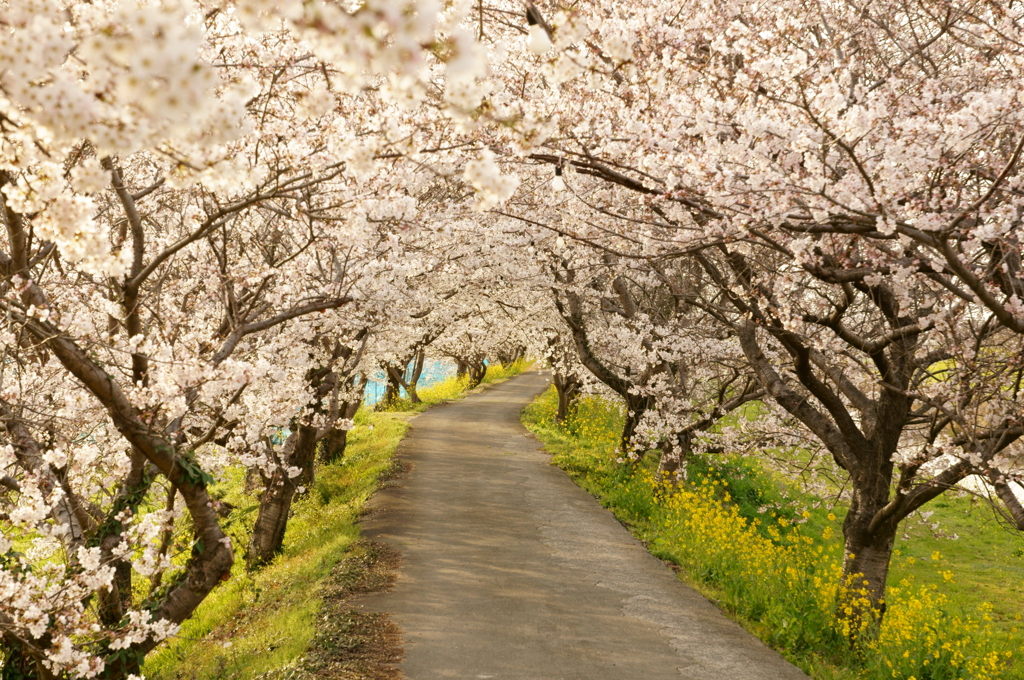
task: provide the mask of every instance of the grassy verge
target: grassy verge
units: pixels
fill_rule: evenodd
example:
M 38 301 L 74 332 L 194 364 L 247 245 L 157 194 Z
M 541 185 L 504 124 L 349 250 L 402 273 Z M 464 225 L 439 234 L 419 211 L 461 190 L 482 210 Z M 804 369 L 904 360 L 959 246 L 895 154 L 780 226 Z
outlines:
M 1019 593 L 1020 581 L 1013 572 L 1023 561 L 1005 547 L 1013 537 L 963 511 L 969 500 L 952 498 L 938 502 L 932 524 L 942 511 L 952 522 L 943 528 L 971 538 L 954 541 L 937 538 L 930 527 L 914 526 L 902 544 L 891 575 L 886 616 L 878 633 L 862 635 L 858 648 L 851 649 L 833 611 L 839 590 L 841 507 L 830 510 L 766 473 L 756 461 L 737 457 L 696 458 L 688 468 L 688 480 L 673 490 L 654 480 L 654 455 L 629 468 L 615 461 L 615 447 L 622 420 L 618 406 L 598 399 L 583 399 L 565 426 L 553 422 L 557 398 L 551 390 L 524 411 L 523 420 L 553 454 L 553 460 L 627 524 L 656 555 L 680 566 L 680 576 L 747 628 L 815 678 L 832 680 L 859 678 L 970 679 L 1019 677 L 1020 670 L 1007 651 L 1019 648 L 1020 597 L 993 607 L 983 598 Z M 977 587 L 972 580 L 986 574 L 989 587 Z
M 331 601 L 335 592 L 352 592 L 348 584 L 366 579 L 362 556 L 377 550 L 360 542 L 357 522 L 365 503 L 393 468 L 393 455 L 408 428 L 408 415 L 466 394 L 466 381 L 453 378 L 421 391 L 423 404 L 398 403 L 388 413 L 359 410 L 343 461 L 317 468 L 315 485 L 294 503 L 281 556 L 268 566 L 252 574 L 245 572 L 243 552 L 259 501 L 255 495 L 244 493 L 244 470 L 235 470 L 211 492 L 234 508 L 226 524 L 236 549 L 236 560 L 231 579 L 211 593 L 192 618 L 183 625 L 178 635 L 147 658 L 144 671 L 149 680 L 246 680 L 258 677 L 379 677 L 374 674 L 354 675 L 348 670 L 321 672 L 326 666 L 337 667 L 337 635 L 346 634 L 349 646 L 377 644 L 360 638 L 384 635 L 381 622 L 350 622 L 351 617 Z M 509 367 L 490 366 L 485 383 L 499 382 L 527 369 L 529 363 L 521 362 Z M 323 630 L 334 631 L 325 638 Z
M 245 572 L 243 555 L 245 527 L 232 527 L 237 553 L 231 580 L 214 590 L 173 641 L 149 656 L 145 665 L 145 677 L 156 680 L 248 678 L 281 666 L 304 654 L 314 636 L 321 603 L 321 585 L 359 536 L 356 521 L 365 502 L 376 489 L 380 476 L 390 469 L 394 452 L 409 427 L 406 421 L 396 415 L 359 412 L 344 459 L 336 464 L 318 468 L 315 486 L 294 504 L 293 516 L 288 525 L 283 554 L 266 568 L 252 574 Z M 258 499 L 243 493 L 240 479 L 225 493 L 239 515 L 253 515 Z

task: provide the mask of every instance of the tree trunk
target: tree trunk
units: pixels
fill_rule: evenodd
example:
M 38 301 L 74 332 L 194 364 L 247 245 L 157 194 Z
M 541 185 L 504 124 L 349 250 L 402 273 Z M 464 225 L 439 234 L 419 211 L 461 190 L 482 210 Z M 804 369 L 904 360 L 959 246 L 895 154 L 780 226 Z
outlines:
M 173 539 L 174 527 L 173 519 L 161 532 L 160 547 L 157 554 L 162 558 L 168 553 Z M 150 576 L 150 593 L 154 592 L 161 586 L 165 570 L 161 568 Z M 177 495 L 177 489 L 172 486 L 168 491 L 167 498 L 165 505 L 165 511 L 169 516 L 173 512 Z
M 888 494 L 880 490 L 862 490 L 854 487 L 850 509 L 843 523 L 844 546 L 843 575 L 838 606 L 838 618 L 848 626 L 846 633 L 852 642 L 865 633 L 872 631 L 877 627 L 885 611 L 885 591 L 890 562 L 899 521 L 895 518 L 871 526 L 888 499 Z
M 677 474 L 680 469 L 685 466 L 687 460 L 692 452 L 692 434 L 688 432 L 681 432 L 666 437 L 662 447 L 662 453 L 659 460 L 658 479 L 674 483 L 677 479 Z
M 411 375 L 406 387 L 411 403 L 417 404 L 422 402 L 418 395 L 417 390 L 418 382 L 422 375 L 425 359 L 425 350 L 420 349 L 414 357 Z
M 620 447 L 621 455 L 626 456 L 632 452 L 632 440 L 637 427 L 646 411 L 650 405 L 650 399 L 647 397 L 638 397 L 631 394 L 623 395 L 626 399 L 626 416 L 620 438 Z
M 486 375 L 487 367 L 485 360 L 482 358 L 478 360 L 473 360 L 468 363 L 469 377 L 469 383 L 468 388 L 472 389 L 480 385 Z
M 230 574 L 233 558 L 227 537 L 222 530 L 206 486 L 206 476 L 187 451 L 180 451 L 173 440 L 168 439 L 163 428 L 146 422 L 112 376 L 74 341 L 44 324 L 33 321 L 25 324 L 25 328 L 51 351 L 67 371 L 85 386 L 104 407 L 118 432 L 176 487 L 181 494 L 194 528 L 195 546 L 185 567 L 185 573 L 150 610 L 154 621 L 165 619 L 173 623 L 180 623 L 191 615 L 214 587 Z M 27 274 L 27 267 L 19 265 L 26 273 L 27 284 L 22 293 L 24 301 L 42 307 L 47 307 L 47 298 Z M 142 657 L 158 643 L 150 637 L 140 642 L 132 643 L 128 650 Z M 23 226 L 18 215 L 6 210 L 9 233 L 19 229 L 18 239 L 23 235 Z M 124 650 L 119 650 L 110 656 L 125 657 Z
M 252 467 L 247 468 L 244 483 L 244 490 L 246 494 L 253 494 L 261 484 L 261 476 L 257 468 Z
M 876 535 L 864 538 L 859 535 L 844 537 L 843 585 L 838 604 L 838 618 L 848 626 L 846 632 L 851 641 L 876 629 L 885 611 L 885 589 L 895 537 L 895 532 L 876 532 Z
M 346 450 L 348 429 L 334 428 L 327 433 L 322 440 L 319 459 L 322 464 L 329 464 L 334 463 L 342 459 Z M 360 401 L 344 402 L 340 407 L 339 419 L 345 421 L 351 421 L 361 405 Z
M 155 476 L 151 472 L 148 460 L 138 447 L 133 446 L 130 453 L 131 467 L 129 473 L 119 489 L 117 498 L 102 525 L 106 529 L 97 536 L 104 557 L 110 561 L 114 568 L 114 575 L 110 587 L 100 590 L 97 595 L 97 609 L 101 622 L 108 627 L 117 625 L 132 604 L 132 565 L 127 559 L 113 559 L 113 553 L 122 540 L 122 522 L 116 518 L 124 511 L 134 515 L 148 492 Z
M 252 570 L 269 562 L 281 551 L 291 505 L 303 473 L 291 479 L 284 468 L 290 465 L 304 471 L 313 464 L 317 431 L 315 427 L 300 423 L 285 443 L 281 464 L 275 470 L 266 484 L 260 499 L 259 510 L 246 556 L 247 569 Z
M 579 395 L 581 385 L 575 376 L 569 375 L 563 376 L 555 372 L 553 377 L 553 381 L 558 397 L 558 405 L 556 413 L 556 421 L 560 424 L 564 424 L 568 416 L 569 409 L 572 404 Z
M 401 398 L 401 385 L 390 366 L 385 364 L 384 367 L 386 382 L 385 392 L 377 407 L 377 410 L 384 410 L 394 405 Z
M 49 671 L 43 664 L 41 659 L 31 653 L 29 649 L 17 638 L 3 635 L 0 639 L 0 661 L 3 665 L 0 669 L 0 680 L 20 680 L 24 679 L 43 680 L 56 680 L 56 676 Z M 36 641 L 37 643 L 45 642 L 47 647 L 50 641 L 48 635 L 46 641 Z
M 1008 482 L 1000 476 L 991 473 L 990 478 L 997 495 L 1003 503 L 1018 530 L 1024 531 L 1024 507 L 1011 486 L 1014 482 Z
M 495 356 L 496 360 L 504 366 L 507 366 L 520 360 L 525 356 L 526 348 L 521 345 L 516 345 L 516 346 L 505 348 L 499 351 Z
M 321 464 L 332 464 L 341 460 L 344 456 L 347 446 L 347 438 L 348 430 L 338 429 L 336 428 L 329 431 L 321 441 L 321 445 L 319 459 Z
M 315 458 L 316 444 L 321 440 L 314 438 L 313 451 L 310 455 L 310 461 L 308 466 L 304 467 L 302 472 L 296 479 L 296 493 L 302 495 L 308 492 L 316 484 L 316 471 Z M 302 487 L 302 492 L 299 491 L 299 487 Z

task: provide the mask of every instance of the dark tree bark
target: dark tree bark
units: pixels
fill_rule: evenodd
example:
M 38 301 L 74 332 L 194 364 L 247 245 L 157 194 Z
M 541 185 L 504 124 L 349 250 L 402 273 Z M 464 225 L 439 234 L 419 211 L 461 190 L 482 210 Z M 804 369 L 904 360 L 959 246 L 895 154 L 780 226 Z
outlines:
M 684 467 L 692 452 L 692 434 L 688 431 L 684 431 L 665 438 L 662 444 L 662 452 L 659 459 L 658 474 L 659 479 L 663 479 L 671 482 L 675 481 L 677 472 Z
M 556 307 L 570 329 L 580 362 L 598 379 L 619 395 L 626 404 L 626 418 L 620 436 L 619 450 L 625 454 L 631 450 L 633 437 L 636 428 L 646 411 L 653 404 L 650 397 L 637 394 L 631 390 L 632 383 L 616 374 L 599 359 L 591 349 L 590 342 L 583 316 L 582 305 L 577 295 L 567 294 L 568 304 L 564 303 L 556 292 L 555 299 Z
M 565 423 L 568 417 L 570 408 L 580 393 L 582 384 L 575 375 L 569 374 L 562 374 L 556 370 L 553 374 L 553 383 L 556 389 L 558 400 L 556 415 L 556 421 L 561 424 Z
M 487 365 L 483 356 L 471 358 L 468 362 L 469 390 L 479 386 L 486 375 L 487 369 Z
M 338 404 L 338 394 L 345 386 L 352 388 L 357 378 L 349 373 L 358 361 L 346 370 L 347 365 L 354 352 L 336 341 L 331 360 L 327 365 L 310 370 L 307 376 L 314 396 L 309 408 L 315 415 L 324 419 L 323 428 L 304 422 L 292 422 L 292 431 L 282 448 L 282 452 L 269 478 L 263 478 L 264 489 L 260 497 L 259 511 L 246 556 L 247 569 L 252 570 L 269 562 L 281 551 L 292 502 L 299 486 L 312 487 L 315 482 L 315 461 L 317 444 L 326 439 L 325 446 L 336 448 L 341 441 L 341 451 L 329 451 L 328 456 L 332 458 L 343 454 L 348 431 L 335 427 L 339 420 L 349 421 L 362 403 L 361 398 Z M 288 467 L 298 468 L 301 472 L 292 478 L 284 471 Z M 363 340 L 366 336 L 365 329 L 355 336 L 355 340 Z M 325 401 L 330 401 L 330 406 L 325 407 Z M 341 366 L 336 365 L 342 359 Z
M 383 367 L 385 374 L 385 390 L 376 410 L 384 410 L 394 405 L 401 397 L 402 380 L 401 375 L 396 368 L 389 364 L 384 364 Z
M 317 434 L 316 427 L 299 423 L 285 442 L 279 463 L 270 478 L 265 480 L 265 486 L 260 498 L 259 510 L 246 555 L 246 567 L 252 570 L 270 562 L 282 549 L 285 531 L 293 499 L 306 470 L 313 465 Z M 289 466 L 297 468 L 301 471 L 299 475 L 291 478 L 284 469 Z
M 100 362 L 90 348 L 80 343 L 54 322 L 26 316 L 23 310 L 31 306 L 41 309 L 56 309 L 41 287 L 33 269 L 54 246 L 37 241 L 34 255 L 32 230 L 24 217 L 0 195 L 10 254 L 0 251 L 0 270 L 6 276 L 19 275 L 27 284 L 19 289 L 21 299 L 16 305 L 0 300 L 8 320 L 19 325 L 34 342 L 41 361 L 55 358 L 67 373 L 66 379 L 77 380 L 106 411 L 115 429 L 131 447 L 131 473 L 115 492 L 114 511 L 107 517 L 92 517 L 89 532 L 108 556 L 124 529 L 118 513 L 140 507 L 154 478 L 161 474 L 180 495 L 192 524 L 194 546 L 179 578 L 160 591 L 152 594 L 146 606 L 153 620 L 180 623 L 189 617 L 215 586 L 229 576 L 234 557 L 207 488 L 210 477 L 195 459 L 194 448 L 182 428 L 186 414 L 168 423 L 136 408 L 121 386 L 118 369 Z M 112 333 L 123 329 L 130 338 L 147 333 L 139 312 L 145 303 L 146 282 L 183 248 L 202 240 L 227 219 L 275 197 L 280 189 L 251 195 L 218 205 L 190 235 L 147 253 L 143 223 L 133 196 L 123 185 L 120 171 L 108 158 L 101 161 L 112 177 L 112 185 L 123 209 L 122 243 L 131 238 L 132 264 L 124 279 L 109 281 L 113 299 L 119 302 L 125 318 L 110 320 Z M 207 361 L 214 368 L 231 355 L 242 339 L 310 313 L 335 309 L 348 303 L 344 298 L 309 298 L 300 305 L 265 317 L 262 304 L 240 305 L 227 311 L 223 334 L 210 339 L 221 344 Z M 131 571 L 115 562 L 115 586 L 88 604 L 96 606 L 98 624 L 115 629 L 122 619 L 116 616 L 132 603 Z M 95 650 L 107 663 L 101 678 L 116 680 L 137 672 L 143 657 L 158 643 L 149 638 L 118 650 L 100 648 Z M 124 375 L 126 385 L 146 384 L 149 359 L 139 351 L 131 354 L 131 379 Z M 88 503 L 67 492 L 66 478 L 62 484 L 69 502 L 56 504 L 55 516 L 69 506 L 81 524 L 87 516 Z M 49 641 L 38 640 L 21 648 L 22 655 L 39 659 Z M 185 393 L 188 407 L 195 405 L 198 389 Z M 0 186 L 14 181 L 7 171 L 0 171 Z M 219 419 L 211 430 L 211 438 L 223 424 Z
M 741 387 L 735 388 L 736 383 L 741 377 L 737 370 L 730 380 L 724 381 L 719 387 L 716 401 L 704 412 L 704 416 L 692 422 L 684 428 L 664 438 L 658 469 L 659 475 L 671 482 L 676 481 L 676 474 L 686 463 L 693 452 L 693 443 L 695 438 L 706 432 L 723 417 L 746 403 L 763 398 L 767 394 L 754 379 L 747 377 Z
M 382 408 L 390 407 L 401 398 L 401 390 L 404 389 L 411 403 L 416 404 L 422 403 L 417 391 L 417 387 L 423 371 L 425 360 L 425 349 L 418 349 L 411 355 L 398 363 L 386 363 L 382 365 L 386 375 L 386 387 L 384 395 L 381 401 Z M 409 379 L 405 378 L 408 373 Z
M 877 340 L 860 337 L 844 326 L 844 315 L 854 301 L 855 289 L 847 288 L 832 317 L 804 317 L 832 330 L 855 351 L 866 353 L 884 387 L 873 398 L 863 393 L 802 336 L 786 328 L 772 313 L 778 303 L 756 284 L 753 266 L 744 256 L 722 247 L 723 262 L 730 276 L 703 252 L 695 256 L 740 316 L 734 327 L 744 355 L 768 396 L 812 432 L 850 477 L 851 505 L 843 524 L 844 544 L 843 582 L 838 614 L 849 622 L 852 635 L 878 621 L 884 612 L 886 581 L 898 523 L 965 475 L 962 466 L 955 465 L 927 484 L 914 484 L 919 466 L 903 465 L 893 496 L 896 466 L 893 460 L 903 431 L 914 419 L 908 388 L 920 364 L 916 356 L 921 327 L 913 313 L 902 309 L 886 285 L 861 286 L 865 294 L 858 299 L 866 313 L 876 314 L 884 334 Z M 758 330 L 777 342 L 783 351 L 775 361 L 767 358 Z M 851 409 L 860 411 L 857 419 Z
M 496 361 L 506 366 L 514 363 L 524 358 L 526 351 L 526 347 L 522 345 L 507 345 L 498 351 L 495 355 Z
M 415 354 L 415 357 L 412 363 L 412 368 L 409 380 L 407 381 L 406 388 L 408 394 L 411 402 L 415 404 L 422 403 L 417 391 L 418 383 L 422 375 L 425 361 L 425 349 L 420 348 Z
M 319 458 L 321 463 L 330 464 L 341 460 L 344 456 L 347 446 L 347 437 L 349 430 L 336 427 L 330 429 L 321 441 Z M 354 417 L 356 412 L 361 405 L 361 401 L 353 401 L 342 404 L 340 410 L 340 418 L 349 421 Z
M 580 394 L 583 386 L 583 381 L 573 368 L 576 364 L 573 360 L 575 353 L 574 348 L 567 344 L 561 332 L 548 329 L 549 334 L 547 342 L 547 359 L 552 371 L 552 381 L 556 391 L 558 400 L 555 421 L 564 425 L 568 417 L 572 405 Z
M 153 609 L 153 620 L 165 619 L 178 624 L 188 617 L 216 585 L 229 574 L 233 558 L 206 487 L 206 480 L 186 452 L 179 452 L 174 442 L 168 439 L 162 430 L 153 428 L 140 417 L 115 380 L 73 341 L 45 322 L 22 317 L 19 322 L 59 360 L 66 370 L 87 387 L 106 409 L 113 423 L 122 436 L 180 491 L 193 522 L 195 537 L 195 547 L 185 569 L 185 574 Z M 122 678 L 156 643 L 151 639 L 132 645 L 130 655 L 116 654 L 121 663 L 111 663 L 103 677 Z M 32 282 L 24 293 L 27 300 L 38 306 L 46 306 L 46 296 Z M 134 665 L 124 659 L 136 658 Z

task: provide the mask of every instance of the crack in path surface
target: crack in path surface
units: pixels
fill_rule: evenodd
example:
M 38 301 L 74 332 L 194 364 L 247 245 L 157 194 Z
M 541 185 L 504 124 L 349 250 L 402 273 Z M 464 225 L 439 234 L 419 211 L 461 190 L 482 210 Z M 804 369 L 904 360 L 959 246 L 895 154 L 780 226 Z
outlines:
M 433 409 L 415 418 L 398 454 L 409 469 L 395 484 L 376 495 L 363 526 L 365 536 L 391 544 L 404 556 L 394 590 L 362 597 L 359 602 L 366 610 L 391 613 L 405 640 L 405 659 L 400 668 L 410 680 L 449 678 L 509 680 L 678 680 L 804 680 L 808 677 L 722 614 L 704 598 L 680 582 L 666 565 L 649 554 L 597 501 L 549 463 L 550 458 L 519 422 L 519 411 L 549 384 L 544 374 L 528 373 L 460 401 Z

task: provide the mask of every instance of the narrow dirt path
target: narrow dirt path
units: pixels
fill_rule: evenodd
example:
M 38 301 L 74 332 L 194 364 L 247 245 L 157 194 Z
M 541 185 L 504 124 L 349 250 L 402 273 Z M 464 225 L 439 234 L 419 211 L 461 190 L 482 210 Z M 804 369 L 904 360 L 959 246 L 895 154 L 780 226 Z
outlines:
M 529 373 L 464 400 L 433 409 L 416 418 L 399 454 L 409 468 L 396 485 L 378 494 L 363 534 L 396 547 L 403 559 L 395 589 L 359 600 L 368 611 L 389 612 L 401 630 L 406 645 L 402 670 L 410 680 L 429 680 L 437 678 L 552 680 L 646 680 L 687 678 L 705 680 L 794 680 L 808 677 L 725 617 L 706 600 L 680 582 L 589 495 L 549 463 L 549 457 L 520 424 L 519 411 L 548 384 L 543 374 Z

